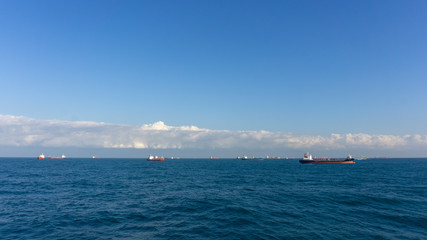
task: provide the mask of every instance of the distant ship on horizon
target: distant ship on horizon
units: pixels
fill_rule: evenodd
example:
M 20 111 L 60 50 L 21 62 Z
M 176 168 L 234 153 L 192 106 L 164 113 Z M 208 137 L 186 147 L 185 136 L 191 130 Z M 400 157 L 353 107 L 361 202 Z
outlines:
M 349 153 L 348 157 L 346 159 L 334 158 L 313 158 L 311 154 L 307 153 L 304 156 L 299 162 L 303 164 L 355 164 L 354 159 Z
M 160 157 L 151 155 L 149 155 L 147 159 L 147 161 L 164 161 L 164 157 Z
M 253 157 L 252 158 L 245 156 L 244 156 L 239 159 L 244 160 L 252 160 L 263 161 L 264 159 L 265 158 L 261 158 Z
M 48 159 L 66 159 L 66 157 L 63 153 L 61 157 L 48 157 Z

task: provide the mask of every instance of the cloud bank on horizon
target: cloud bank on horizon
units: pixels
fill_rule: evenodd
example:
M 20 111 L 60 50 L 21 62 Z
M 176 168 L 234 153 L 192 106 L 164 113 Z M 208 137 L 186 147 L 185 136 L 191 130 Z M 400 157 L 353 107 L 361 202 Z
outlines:
M 230 149 L 234 148 L 245 149 L 275 149 L 279 148 L 290 149 L 319 149 L 323 150 L 336 149 L 354 149 L 358 148 L 371 149 L 392 149 L 397 147 L 407 149 L 423 147 L 427 147 L 427 135 L 414 134 L 410 135 L 377 135 L 361 133 L 351 133 L 341 134 L 333 133 L 327 136 L 313 135 L 305 135 L 290 133 L 263 131 L 237 131 L 204 129 L 193 126 L 169 126 L 160 121 L 154 123 L 137 126 L 133 125 L 110 124 L 101 122 L 80 121 L 44 120 L 34 119 L 22 116 L 0 115 L 0 146 L 11 146 L 72 147 L 121 148 L 150 149 Z

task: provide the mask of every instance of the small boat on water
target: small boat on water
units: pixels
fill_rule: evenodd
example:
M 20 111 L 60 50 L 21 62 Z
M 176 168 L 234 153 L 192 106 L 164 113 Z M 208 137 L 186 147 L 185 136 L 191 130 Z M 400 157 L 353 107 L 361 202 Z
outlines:
M 43 153 L 37 157 L 38 160 L 42 160 L 45 159 L 45 155 Z
M 164 161 L 164 157 L 161 157 L 150 155 L 149 156 L 147 159 L 147 161 Z
M 313 158 L 311 154 L 308 153 L 304 155 L 303 159 L 299 160 L 300 163 L 305 164 L 355 164 L 354 159 L 350 154 L 346 159 L 334 158 Z

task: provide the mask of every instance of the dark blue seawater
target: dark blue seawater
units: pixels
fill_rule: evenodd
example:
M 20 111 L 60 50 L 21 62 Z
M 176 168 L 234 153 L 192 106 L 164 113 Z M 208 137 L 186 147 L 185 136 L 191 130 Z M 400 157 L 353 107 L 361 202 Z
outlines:
M 294 160 L 245 161 L 232 159 L 183 159 L 160 162 L 149 162 L 144 159 L 90 159 L 40 160 L 25 158 L 0 158 L 0 239 L 307 239 L 427 239 L 427 159 L 396 159 L 360 161 L 351 165 L 303 165 Z

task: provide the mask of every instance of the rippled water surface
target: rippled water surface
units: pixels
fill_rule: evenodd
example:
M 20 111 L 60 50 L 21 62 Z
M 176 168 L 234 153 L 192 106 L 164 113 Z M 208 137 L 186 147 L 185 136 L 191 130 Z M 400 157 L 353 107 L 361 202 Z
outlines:
M 293 239 L 427 239 L 427 159 L 392 159 L 360 161 L 351 165 L 303 165 L 294 160 L 245 161 L 232 159 L 185 159 L 150 162 L 143 159 L 49 159 L 41 161 L 27 158 L 0 158 L 0 239 Z

